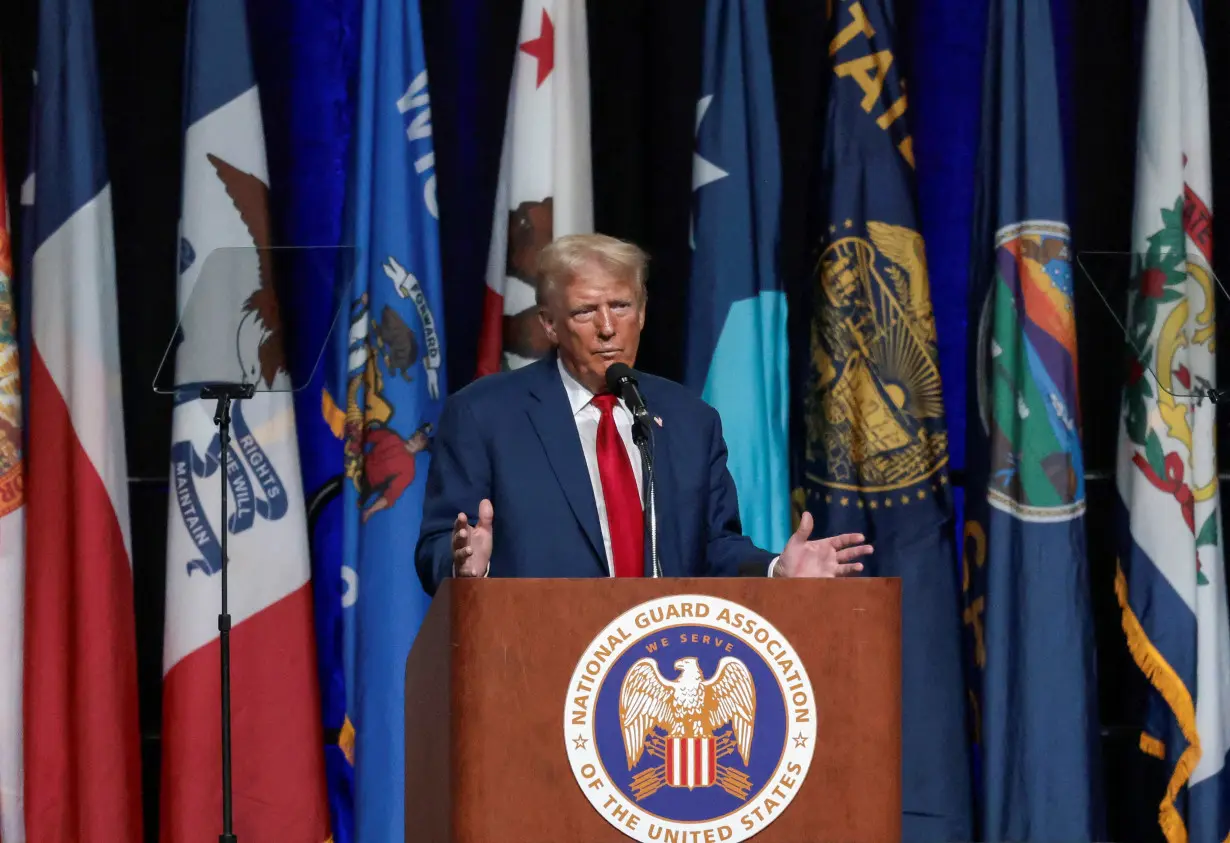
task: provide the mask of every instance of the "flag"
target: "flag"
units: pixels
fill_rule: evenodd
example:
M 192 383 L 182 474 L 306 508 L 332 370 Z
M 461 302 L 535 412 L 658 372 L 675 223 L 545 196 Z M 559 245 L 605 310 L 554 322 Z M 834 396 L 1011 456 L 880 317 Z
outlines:
M 3 152 L 0 148 L 0 580 L 7 584 L 0 599 L 0 839 L 13 843 L 25 841 L 22 799 L 22 671 L 25 558 L 22 435 L 21 376 L 13 292 L 13 265 Z
M 781 177 L 768 36 L 764 5 L 760 0 L 709 0 L 706 10 L 701 96 L 697 105 L 696 149 L 693 161 L 693 250 L 689 296 L 685 380 L 720 414 L 729 449 L 728 463 L 738 491 L 743 531 L 761 548 L 784 548 L 791 532 L 788 461 L 789 379 L 787 341 L 787 304 L 777 265 L 778 223 Z
M 1230 776 L 1225 769 L 1230 741 L 1230 639 L 1216 448 L 1216 410 L 1212 401 L 1185 397 L 1216 385 L 1214 342 L 1217 289 L 1212 273 L 1212 192 L 1208 78 L 1205 61 L 1203 4 L 1201 0 L 1151 0 L 1146 14 L 1137 145 L 1137 161 L 1133 224 L 1133 275 L 1127 324 L 1131 339 L 1128 380 L 1123 393 L 1116 479 L 1121 530 L 1115 586 L 1129 651 L 1153 688 L 1140 740 L 1141 750 L 1164 761 L 1169 781 L 1157 814 L 1161 829 L 1168 841 L 1223 841 L 1230 832 Z
M 862 532 L 876 549 L 865 563 L 867 575 L 902 578 L 903 839 L 907 841 L 970 840 L 969 761 L 961 657 L 956 558 L 953 543 L 946 424 L 924 245 L 916 218 L 914 161 L 908 107 L 896 50 L 892 7 L 889 0 L 861 0 L 832 4 L 827 113 L 814 220 L 815 258 L 807 376 L 803 388 L 805 443 L 796 502 L 814 514 L 817 535 Z
M 27 570 L 24 641 L 24 802 L 27 839 L 41 843 L 93 843 L 142 839 L 141 773 L 130 530 L 111 201 L 102 126 L 92 7 L 90 0 L 40 0 L 30 173 L 21 193 L 27 215 L 22 300 L 27 317 L 22 350 L 28 431 L 25 486 L 27 555 L 38 562 Z
M 357 92 L 350 86 L 357 70 L 362 0 L 283 0 L 267 5 L 249 6 L 254 40 L 282 59 L 260 78 L 271 178 L 279 188 L 272 192 L 273 214 L 284 242 L 305 247 L 285 254 L 294 273 L 281 302 L 286 321 L 293 328 L 287 350 L 290 361 L 312 563 L 317 661 L 325 742 L 324 754 L 333 843 L 353 842 L 353 728 L 347 718 L 347 695 L 343 658 L 343 607 L 350 595 L 342 572 L 342 486 L 344 482 L 342 448 L 322 412 L 322 399 L 331 357 L 331 330 L 347 331 L 347 314 L 335 319 L 356 251 L 341 245 L 352 120 Z
M 971 265 L 966 516 L 965 530 L 964 617 L 971 654 L 971 692 L 981 755 L 979 840 L 1101 840 L 1100 758 L 1094 641 L 1086 559 L 1085 496 L 1070 239 L 1067 220 L 1061 111 L 1050 0 L 992 0 L 984 65 L 982 126 Z
M 512 77 L 488 258 L 487 285 L 479 347 L 478 375 L 486 375 L 504 368 L 517 368 L 545 355 L 551 348 L 537 316 L 534 281 L 539 251 L 554 239 L 565 235 L 593 232 L 593 214 L 586 6 L 582 0 L 524 0 Z
M 231 672 L 234 822 L 237 837 L 318 843 L 329 836 L 318 703 L 309 558 L 293 404 L 283 350 L 280 311 L 274 285 L 275 255 L 228 252 L 226 278 L 209 258 L 220 247 L 271 247 L 265 142 L 242 0 L 195 0 L 190 4 L 186 68 L 186 110 L 178 298 L 181 314 L 196 303 L 195 315 L 183 320 L 184 340 L 176 362 L 182 373 L 194 347 L 224 342 L 233 349 L 259 390 L 253 398 L 234 402 L 228 464 L 228 610 L 231 617 Z M 199 400 L 197 390 L 187 388 L 177 398 L 173 415 L 164 648 L 161 840 L 165 843 L 211 840 L 221 831 L 220 684 L 220 441 L 213 419 L 217 402 Z M 212 320 L 200 317 L 202 302 L 227 307 Z M 238 284 L 230 295 L 222 293 L 224 283 Z M 227 371 L 219 371 L 216 380 L 234 380 Z
M 363 8 L 355 140 L 344 241 L 357 248 L 355 275 L 342 325 L 334 330 L 338 345 L 333 379 L 325 399 L 325 413 L 343 446 L 343 578 L 347 585 L 343 614 L 347 714 L 354 730 L 355 841 L 373 843 L 403 839 L 404 805 L 404 664 L 430 600 L 406 554 L 417 544 L 432 433 L 447 394 L 441 272 L 430 98 L 418 3 L 404 0 L 369 0 Z

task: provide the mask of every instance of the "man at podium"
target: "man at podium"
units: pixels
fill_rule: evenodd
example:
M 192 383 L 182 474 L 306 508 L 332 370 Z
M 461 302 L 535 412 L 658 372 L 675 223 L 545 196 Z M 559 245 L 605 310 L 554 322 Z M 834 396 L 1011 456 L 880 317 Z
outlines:
M 666 577 L 760 575 L 783 577 L 834 577 L 861 572 L 860 558 L 873 550 L 859 533 L 809 541 L 813 520 L 806 512 L 798 529 L 778 553 L 757 548 L 741 531 L 735 486 L 726 464 L 727 451 L 717 411 L 679 384 L 650 375 L 632 373 L 636 389 L 613 392 L 606 376 L 614 364 L 634 365 L 646 313 L 645 254 L 637 246 L 602 234 L 562 236 L 544 248 L 539 257 L 536 295 L 540 325 L 553 348 L 544 358 L 523 368 L 480 378 L 449 398 L 440 417 L 427 482 L 416 567 L 424 588 L 433 595 L 445 577 L 581 577 L 654 575 L 651 526 L 655 523 L 659 573 Z M 633 430 L 641 424 L 652 460 L 654 517 L 646 524 L 646 471 Z

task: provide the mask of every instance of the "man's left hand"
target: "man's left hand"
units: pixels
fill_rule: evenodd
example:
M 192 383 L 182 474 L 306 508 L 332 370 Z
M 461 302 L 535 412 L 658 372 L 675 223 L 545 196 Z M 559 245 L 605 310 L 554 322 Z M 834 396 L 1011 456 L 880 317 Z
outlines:
M 814 540 L 808 540 L 814 525 L 812 517 L 809 512 L 804 512 L 797 530 L 791 537 L 777 562 L 774 575 L 780 577 L 797 577 L 820 578 L 847 576 L 863 571 L 863 564 L 856 559 L 873 552 L 872 546 L 864 543 L 864 535 L 855 533 Z

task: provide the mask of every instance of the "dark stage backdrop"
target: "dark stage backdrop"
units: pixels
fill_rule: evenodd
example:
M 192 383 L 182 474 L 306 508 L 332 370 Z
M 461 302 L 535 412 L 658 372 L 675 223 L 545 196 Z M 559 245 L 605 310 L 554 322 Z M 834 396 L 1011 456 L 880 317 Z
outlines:
M 173 321 L 181 154 L 181 84 L 186 0 L 95 0 L 109 161 L 113 187 L 133 539 L 148 837 L 156 840 L 161 709 L 160 692 L 170 404 L 149 386 Z M 640 366 L 678 380 L 682 374 L 693 122 L 699 82 L 703 0 L 589 0 L 595 217 L 598 230 L 639 241 L 652 255 L 650 308 Z M 422 0 L 430 72 L 445 273 L 448 382 L 456 389 L 474 372 L 491 212 L 519 9 L 515 0 Z M 1076 249 L 1129 249 L 1134 158 L 1136 77 L 1133 22 L 1122 0 L 1074 0 L 1070 180 Z M 1113 482 L 1089 482 L 1090 559 L 1099 642 L 1099 678 L 1111 840 L 1156 840 L 1155 808 L 1161 791 L 1162 770 L 1143 763 L 1127 723 L 1142 683 L 1126 652 L 1111 584 L 1114 565 L 1110 518 Z M 823 90 L 825 0 L 768 0 L 783 168 L 782 265 L 791 280 L 792 314 L 798 314 L 809 250 L 806 216 Z M 1086 464 L 1097 477 L 1112 473 L 1121 355 L 1104 319 L 1082 319 L 1080 342 Z M 5 154 L 15 203 L 26 160 L 29 96 L 37 0 L 5 0 L 0 10 Z M 1214 151 L 1230 147 L 1230 10 L 1218 3 L 1207 4 Z M 899 0 L 897 54 L 909 80 L 918 38 L 935 36 L 931 11 L 941 0 Z M 259 65 L 269 67 L 288 33 L 278 25 L 296 0 L 251 0 Z M 1230 200 L 1225 154 L 1214 156 L 1215 209 Z M 1099 307 L 1078 280 L 1078 313 Z M 1226 213 L 1217 214 L 1215 242 L 1227 243 Z M 266 102 L 267 119 L 277 119 L 283 104 Z M 271 148 L 271 171 L 277 191 L 278 150 Z M 1220 258 L 1217 271 L 1230 274 L 1230 260 Z M 936 73 L 919 75 L 936 85 Z M 459 39 L 466 28 L 478 36 Z

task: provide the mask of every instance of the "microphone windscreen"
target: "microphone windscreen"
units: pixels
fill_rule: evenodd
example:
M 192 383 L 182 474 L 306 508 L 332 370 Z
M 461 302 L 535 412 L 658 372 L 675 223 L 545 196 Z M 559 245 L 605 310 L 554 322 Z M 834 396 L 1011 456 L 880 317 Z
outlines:
M 636 383 L 636 378 L 632 368 L 625 363 L 621 362 L 616 362 L 607 368 L 605 375 L 605 380 L 608 388 L 613 392 L 617 393 L 621 392 L 623 384 L 627 382 Z

